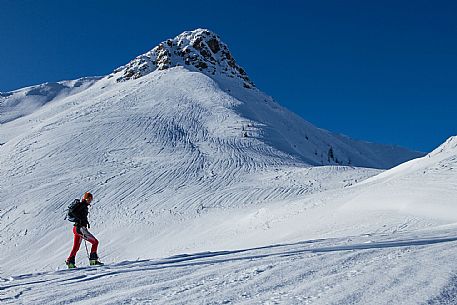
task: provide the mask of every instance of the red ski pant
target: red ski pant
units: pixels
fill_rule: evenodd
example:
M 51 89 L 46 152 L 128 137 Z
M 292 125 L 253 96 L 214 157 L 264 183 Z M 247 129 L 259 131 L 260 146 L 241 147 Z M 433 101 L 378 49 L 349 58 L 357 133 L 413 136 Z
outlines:
M 89 241 L 92 245 L 91 249 L 91 253 L 96 253 L 97 251 L 98 243 L 99 243 L 97 239 L 84 227 L 79 227 L 79 233 L 76 226 L 74 226 L 73 229 L 74 236 L 74 240 L 73 247 L 69 256 L 70 257 L 75 257 L 80 247 L 80 246 L 82 239 Z

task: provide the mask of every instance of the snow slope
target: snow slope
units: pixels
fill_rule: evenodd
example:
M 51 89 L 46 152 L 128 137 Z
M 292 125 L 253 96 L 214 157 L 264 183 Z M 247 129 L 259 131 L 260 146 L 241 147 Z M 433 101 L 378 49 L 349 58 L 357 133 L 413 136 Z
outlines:
M 66 97 L 84 90 L 88 88 L 101 77 L 87 77 L 75 80 L 52 83 L 46 83 L 39 85 L 28 87 L 10 92 L 0 92 L 0 124 L 5 123 L 29 114 L 38 109 L 45 104 L 51 101 Z
M 348 208 L 354 209 L 391 210 L 400 213 L 415 215 L 444 221 L 457 222 L 457 137 L 451 137 L 439 147 L 424 157 L 407 162 L 361 183 L 361 192 L 346 204 Z
M 67 303 L 90 304 L 117 304 L 121 303 L 144 304 L 455 304 L 457 300 L 455 249 L 457 244 L 456 223 L 445 217 L 439 219 L 432 215 L 417 215 L 413 209 L 400 211 L 383 209 L 377 212 L 371 207 L 356 211 L 349 200 L 356 195 L 365 194 L 365 186 L 392 187 L 385 179 L 395 180 L 434 167 L 435 171 L 426 172 L 424 177 L 410 176 L 409 187 L 434 181 L 454 170 L 451 155 L 456 155 L 453 137 L 442 146 L 427 156 L 414 162 L 414 166 L 400 166 L 347 188 L 330 190 L 307 195 L 280 208 L 274 203 L 256 207 L 257 213 L 253 217 L 243 209 L 244 220 L 227 213 L 222 218 L 211 212 L 204 216 L 216 223 L 207 223 L 212 232 L 200 232 L 207 238 L 216 240 L 223 224 L 229 222 L 242 240 L 249 231 L 256 231 L 256 236 L 272 240 L 286 230 L 294 234 L 300 219 L 300 227 L 321 238 L 303 239 L 297 242 L 267 243 L 260 247 L 250 247 L 219 251 L 185 252 L 164 258 L 150 259 L 124 260 L 99 268 L 82 268 L 75 270 L 60 270 L 0 277 L 0 299 L 6 304 L 58 304 Z M 442 179 L 442 186 L 452 189 L 455 179 Z M 184 224 L 182 229 L 205 228 L 202 224 L 197 225 Z M 398 187 L 390 191 L 404 192 L 405 185 L 392 183 Z M 268 224 L 262 228 L 255 227 L 255 221 Z M 251 218 L 249 227 L 242 227 L 247 218 Z M 424 188 L 430 194 L 436 194 L 434 188 Z M 369 203 L 379 194 L 373 191 Z M 319 227 L 331 231 L 326 233 L 319 232 Z M 170 231 L 170 239 L 179 235 Z M 283 242 L 292 239 L 283 235 Z M 328 234 L 341 236 L 328 238 Z
M 399 148 L 357 141 L 317 128 L 285 109 L 257 88 L 214 33 L 201 29 L 179 35 L 84 88 L 58 98 L 50 98 L 32 110 L 15 117 L 13 108 L 0 108 L 0 240 L 0 299 L 6 303 L 39 304 L 67 303 L 200 304 L 244 303 L 329 304 L 411 304 L 452 302 L 456 296 L 454 261 L 455 227 L 455 137 L 429 155 L 408 162 L 386 171 L 381 170 L 422 155 Z M 100 240 L 100 257 L 110 265 L 99 269 L 85 268 L 74 271 L 60 270 L 72 244 L 71 224 L 64 219 L 66 205 L 87 190 L 93 191 L 95 198 L 90 217 L 92 231 Z M 83 246 L 77 257 L 77 266 L 87 265 Z M 78 287 L 76 294 L 67 294 L 74 287 Z
M 86 268 L 18 275 L 0 279 L 0 298 L 4 304 L 197 304 L 412 304 L 455 304 L 457 297 L 455 263 L 448 257 L 455 257 L 454 249 L 457 238 L 452 230 L 434 234 L 398 236 L 393 240 L 385 236 L 356 237 L 341 239 L 309 240 L 293 244 L 278 244 L 262 248 L 242 249 L 235 251 L 226 251 L 185 254 L 159 259 L 124 261 L 98 268 Z

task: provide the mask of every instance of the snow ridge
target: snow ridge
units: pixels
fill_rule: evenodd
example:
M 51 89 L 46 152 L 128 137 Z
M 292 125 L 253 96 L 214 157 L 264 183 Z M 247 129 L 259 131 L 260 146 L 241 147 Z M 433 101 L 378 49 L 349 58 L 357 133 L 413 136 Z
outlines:
M 164 70 L 173 67 L 180 66 L 184 66 L 192 71 L 200 71 L 210 76 L 219 75 L 224 75 L 231 78 L 237 78 L 241 80 L 245 88 L 253 88 L 254 84 L 249 78 L 243 68 L 238 65 L 229 50 L 226 44 L 221 41 L 218 35 L 206 29 L 197 29 L 192 31 L 186 31 L 172 39 L 169 39 L 161 43 L 150 51 L 137 57 L 126 65 L 120 67 L 114 71 L 114 74 L 122 74 L 116 80 L 119 82 L 139 78 L 156 70 Z
M 446 141 L 438 147 L 429 154 L 430 156 L 434 156 L 441 153 L 449 152 L 457 154 L 457 136 L 453 136 L 449 138 Z
M 42 106 L 54 100 L 72 95 L 82 91 L 88 88 L 102 77 L 84 77 L 74 80 L 70 80 L 55 82 L 49 82 L 20 89 L 9 92 L 0 92 L 0 124 L 2 124 L 30 114 L 38 109 Z

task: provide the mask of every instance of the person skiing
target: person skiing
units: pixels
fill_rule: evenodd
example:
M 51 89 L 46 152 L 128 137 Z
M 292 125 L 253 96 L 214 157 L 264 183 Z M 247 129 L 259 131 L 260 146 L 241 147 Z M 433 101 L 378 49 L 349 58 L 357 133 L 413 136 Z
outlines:
M 104 265 L 99 260 L 97 253 L 97 250 L 99 242 L 88 230 L 90 227 L 87 216 L 88 216 L 88 208 L 93 199 L 93 195 L 89 192 L 85 192 L 81 200 L 76 199 L 69 207 L 68 215 L 70 221 L 74 222 L 73 230 L 74 238 L 73 246 L 69 256 L 66 261 L 66 265 L 70 268 L 75 268 L 75 258 L 80 246 L 82 239 L 89 241 L 92 245 L 90 254 L 89 259 L 90 265 Z

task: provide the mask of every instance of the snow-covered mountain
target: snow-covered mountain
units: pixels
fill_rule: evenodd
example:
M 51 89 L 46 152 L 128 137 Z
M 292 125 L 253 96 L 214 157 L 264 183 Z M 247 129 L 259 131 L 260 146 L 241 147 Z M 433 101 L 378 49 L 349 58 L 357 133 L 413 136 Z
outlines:
M 221 96 L 213 96 L 211 103 L 225 107 L 238 117 L 236 122 L 232 122 L 227 127 L 237 131 L 236 136 L 253 137 L 274 149 L 299 159 L 310 165 L 324 165 L 328 164 L 385 168 L 392 167 L 422 154 L 397 147 L 357 141 L 318 128 L 280 106 L 274 100 L 257 89 L 244 70 L 236 62 L 226 46 L 215 33 L 202 29 L 198 29 L 190 32 L 185 32 L 172 39 L 168 39 L 150 51 L 136 58 L 126 65 L 122 66 L 103 79 L 102 83 L 106 83 L 110 79 L 121 82 L 137 79 L 156 71 L 155 75 L 171 73 L 192 75 L 201 74 L 198 78 L 208 75 L 208 86 L 219 89 Z M 50 101 L 56 100 L 91 87 L 98 78 L 86 78 L 73 81 L 44 84 L 1 94 L 0 105 L 0 122 L 4 123 L 34 111 L 40 106 Z M 191 94 L 196 90 L 191 84 L 176 83 L 175 86 L 184 92 Z M 89 91 L 96 94 L 102 91 L 94 89 Z M 159 91 L 161 83 L 153 84 Z M 7 142 L 5 136 L 0 141 Z M 227 101 L 225 103 L 216 100 Z
M 157 225 L 170 220 L 194 218 L 209 210 L 262 204 L 349 185 L 375 174 L 376 170 L 342 167 L 309 167 L 315 165 L 350 165 L 385 168 L 419 155 L 404 149 L 355 141 L 315 127 L 282 107 L 255 87 L 229 53 L 227 46 L 213 33 L 199 29 L 169 40 L 101 79 L 91 78 L 76 81 L 30 87 L 3 95 L 1 115 L 3 123 L 0 129 L 1 169 L 2 226 L 10 238 L 2 244 L 17 246 L 12 236 L 24 236 L 22 245 L 29 249 L 36 236 L 49 229 L 63 241 L 66 232 L 60 231 L 66 223 L 62 215 L 68 203 L 84 190 L 91 190 L 100 201 L 97 205 L 104 213 L 94 213 L 94 221 L 106 231 L 127 226 L 134 227 L 140 236 L 153 236 Z M 41 106 L 21 113 L 30 96 L 39 96 Z M 19 255 L 14 259 L 23 260 L 23 256 Z M 150 230 L 143 229 L 146 223 Z M 23 114 L 13 119 L 17 113 Z
M 410 288 L 408 297 L 414 297 L 414 304 L 432 300 L 453 277 L 448 274 L 453 236 L 456 187 L 456 141 L 453 137 L 435 151 L 419 159 L 423 154 L 396 147 L 358 141 L 318 128 L 284 108 L 256 87 L 216 34 L 199 28 L 168 40 L 104 77 L 40 85 L 0 94 L 0 291 L 1 301 L 46 304 L 65 301 L 153 303 L 161 304 L 281 302 L 299 304 L 315 301 L 321 304 L 387 304 L 399 297 L 384 288 L 392 286 L 399 292 L 420 280 L 422 290 Z M 91 230 L 100 240 L 100 255 L 106 263 L 116 263 L 97 270 L 81 269 L 72 274 L 60 270 L 72 244 L 71 224 L 64 218 L 67 205 L 88 189 L 96 196 L 90 215 Z M 434 256 L 437 279 L 427 278 L 430 269 L 419 269 L 414 262 Z M 74 285 L 89 290 L 68 298 L 64 293 Z M 78 253 L 77 265 L 85 265 L 84 248 Z M 393 276 L 375 276 L 391 265 Z M 58 298 L 49 295 L 50 284 Z M 405 277 L 405 268 L 416 277 Z M 290 299 L 284 300 L 286 291 L 290 291 Z
M 215 81 L 219 87 L 240 102 L 234 110 L 244 118 L 248 120 L 241 128 L 241 133 L 248 136 L 252 133 L 247 129 L 253 129 L 254 135 L 262 137 L 264 142 L 280 150 L 303 159 L 307 163 L 314 165 L 333 164 L 361 166 L 379 168 L 389 168 L 412 158 L 420 156 L 422 154 L 395 147 L 354 141 L 343 136 L 330 133 L 324 130 L 319 129 L 278 105 L 272 98 L 257 90 L 243 68 L 238 65 L 227 47 L 217 35 L 205 29 L 198 29 L 193 31 L 185 32 L 172 39 L 166 40 L 150 51 L 138 57 L 127 64 L 115 70 L 109 77 L 113 77 L 119 82 L 142 77 L 154 71 L 158 71 L 176 67 L 183 67 L 189 71 L 204 73 Z M 250 90 L 240 90 L 242 86 Z

